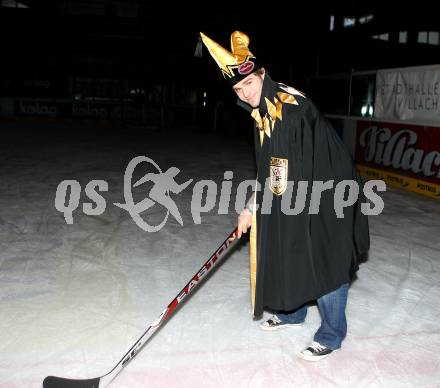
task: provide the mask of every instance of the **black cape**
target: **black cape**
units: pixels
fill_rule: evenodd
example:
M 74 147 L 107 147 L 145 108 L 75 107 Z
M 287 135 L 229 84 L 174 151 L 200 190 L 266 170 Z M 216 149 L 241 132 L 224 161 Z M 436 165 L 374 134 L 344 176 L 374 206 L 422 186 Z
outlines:
M 256 213 L 256 238 L 254 242 L 256 254 L 256 279 L 254 305 L 254 316 L 260 316 L 265 308 L 277 311 L 291 311 L 310 301 L 336 289 L 341 285 L 350 281 L 358 268 L 357 257 L 366 253 L 369 248 L 369 230 L 367 217 L 361 213 L 360 202 L 366 202 L 362 192 L 363 184 L 346 147 L 332 126 L 308 98 L 294 89 L 275 82 L 266 74 L 264 79 L 260 106 L 257 111 L 241 101 L 237 103 L 251 113 L 255 120 L 255 141 L 257 178 L 262 190 L 256 192 L 256 203 L 259 207 Z M 313 182 L 334 180 L 334 185 L 343 180 L 354 180 L 360 185 L 359 199 L 354 205 L 344 209 L 344 218 L 337 218 L 334 207 L 334 189 L 322 192 L 318 214 L 309 214 L 310 195 Z M 291 198 L 291 209 L 295 206 L 297 182 L 308 181 L 308 193 L 305 208 L 299 215 L 286 215 L 281 210 L 281 201 L 287 191 L 281 194 L 286 179 L 294 182 Z M 262 214 L 261 208 L 266 181 L 273 194 L 271 214 Z

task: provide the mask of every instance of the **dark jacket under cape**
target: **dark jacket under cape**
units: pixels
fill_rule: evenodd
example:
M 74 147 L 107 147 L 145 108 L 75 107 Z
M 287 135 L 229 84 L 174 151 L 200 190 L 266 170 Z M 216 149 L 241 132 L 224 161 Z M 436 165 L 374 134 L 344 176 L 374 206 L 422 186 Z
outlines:
M 257 178 L 262 190 L 256 192 L 256 203 L 259 207 L 255 219 L 256 240 L 252 241 L 256 254 L 256 283 L 254 293 L 254 316 L 260 316 L 265 308 L 277 311 L 290 311 L 335 289 L 351 280 L 358 267 L 356 258 L 369 250 L 369 230 L 367 217 L 361 213 L 360 203 L 365 201 L 362 191 L 363 184 L 346 147 L 332 126 L 308 98 L 294 89 L 275 82 L 266 74 L 264 79 L 260 107 L 252 112 L 255 121 L 255 141 Z M 355 180 L 359 185 L 359 199 L 354 205 L 344 209 L 344 218 L 337 218 L 334 206 L 334 190 L 327 190 L 322 193 L 318 214 L 309 214 L 310 197 L 313 181 L 334 181 L 334 188 L 341 180 Z M 296 192 L 299 181 L 308 181 L 308 194 L 305 209 L 299 215 L 286 215 L 281 210 L 281 200 L 287 192 L 277 195 L 286 180 L 294 182 L 290 208 L 295 206 Z M 261 206 L 267 178 L 273 193 L 271 214 L 262 214 Z M 239 100 L 239 105 L 251 112 L 252 108 Z

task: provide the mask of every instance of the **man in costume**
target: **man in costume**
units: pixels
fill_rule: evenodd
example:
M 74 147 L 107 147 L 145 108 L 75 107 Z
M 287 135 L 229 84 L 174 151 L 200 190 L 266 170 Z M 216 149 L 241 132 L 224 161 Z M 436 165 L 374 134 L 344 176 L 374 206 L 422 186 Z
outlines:
M 256 185 L 252 201 L 241 213 L 238 219 L 238 238 L 250 228 L 250 247 L 251 293 L 254 317 L 261 316 L 264 309 L 275 311 L 275 315 L 260 325 L 263 330 L 277 330 L 281 328 L 300 326 L 305 322 L 308 302 L 316 301 L 322 319 L 321 326 L 315 334 L 312 343 L 298 355 L 304 359 L 313 361 L 322 359 L 341 347 L 347 331 L 345 312 L 349 283 L 358 268 L 356 257 L 367 252 L 369 248 L 368 219 L 361 213 L 359 201 L 344 209 L 343 218 L 337 216 L 335 209 L 335 192 L 331 189 L 339 183 L 348 181 L 358 183 L 362 199 L 362 183 L 349 152 L 331 125 L 306 96 L 293 88 L 273 81 L 249 49 L 249 36 L 236 30 L 231 36 L 231 51 L 227 50 L 201 32 L 201 39 L 218 65 L 224 77 L 238 96 L 238 105 L 249 111 L 255 123 L 255 149 L 257 169 Z M 306 192 L 305 206 L 302 211 L 295 211 L 297 205 L 292 209 L 290 198 L 298 198 L 302 187 Z M 270 192 L 270 202 L 265 196 Z

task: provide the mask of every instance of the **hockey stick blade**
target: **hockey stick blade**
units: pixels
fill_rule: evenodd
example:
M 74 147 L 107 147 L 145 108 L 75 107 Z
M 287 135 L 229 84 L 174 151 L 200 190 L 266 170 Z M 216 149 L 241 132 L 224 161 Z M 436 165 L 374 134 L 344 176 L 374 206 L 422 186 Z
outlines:
M 69 379 L 51 376 L 49 376 L 44 379 L 43 384 L 43 388 L 98 388 L 99 386 L 100 378 L 89 379 L 81 380 Z
M 122 370 L 139 352 L 149 339 L 163 324 L 172 314 L 179 304 L 199 285 L 201 281 L 214 267 L 220 257 L 232 243 L 230 239 L 237 236 L 237 228 L 232 232 L 228 237 L 192 278 L 161 314 L 148 328 L 119 362 L 110 372 L 103 376 L 91 379 L 70 379 L 53 376 L 46 377 L 43 382 L 43 388 L 102 388 L 108 385 Z

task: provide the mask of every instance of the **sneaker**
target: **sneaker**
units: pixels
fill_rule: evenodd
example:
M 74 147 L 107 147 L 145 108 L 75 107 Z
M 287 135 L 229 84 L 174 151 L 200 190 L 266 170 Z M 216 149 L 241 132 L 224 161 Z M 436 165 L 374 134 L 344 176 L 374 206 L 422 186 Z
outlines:
M 305 349 L 300 353 L 299 352 L 299 357 L 305 360 L 312 361 L 318 361 L 326 357 L 331 353 L 333 352 L 333 350 L 315 341 L 313 341 L 311 345 Z
M 303 323 L 289 323 L 283 322 L 275 315 L 272 316 L 272 317 L 260 324 L 260 328 L 263 330 L 268 331 L 272 331 L 284 328 L 293 327 L 298 327 L 303 325 Z

